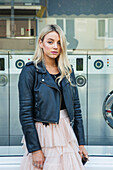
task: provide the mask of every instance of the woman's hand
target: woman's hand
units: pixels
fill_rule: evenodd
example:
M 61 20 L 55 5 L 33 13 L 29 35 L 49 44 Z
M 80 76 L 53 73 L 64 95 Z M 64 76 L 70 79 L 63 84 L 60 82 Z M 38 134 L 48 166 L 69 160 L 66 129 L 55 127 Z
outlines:
M 85 148 L 84 145 L 80 145 L 79 148 L 79 153 L 81 158 L 81 160 L 83 156 L 87 158 L 88 158 L 88 153 Z
M 43 169 L 43 165 L 45 160 L 44 154 L 43 154 L 42 150 L 40 150 L 32 152 L 32 158 L 33 166 L 35 166 L 35 168 L 39 169 Z

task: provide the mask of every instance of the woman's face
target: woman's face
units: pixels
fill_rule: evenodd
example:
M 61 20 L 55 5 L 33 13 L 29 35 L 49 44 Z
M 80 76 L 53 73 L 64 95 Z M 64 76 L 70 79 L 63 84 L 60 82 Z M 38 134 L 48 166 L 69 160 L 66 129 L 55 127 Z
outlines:
M 41 39 L 39 42 L 40 47 L 42 48 L 44 53 L 44 57 L 47 57 L 55 59 L 56 58 L 59 56 L 61 50 L 60 39 L 59 34 L 57 32 L 53 31 L 51 32 L 46 35 L 45 36 L 43 42 Z

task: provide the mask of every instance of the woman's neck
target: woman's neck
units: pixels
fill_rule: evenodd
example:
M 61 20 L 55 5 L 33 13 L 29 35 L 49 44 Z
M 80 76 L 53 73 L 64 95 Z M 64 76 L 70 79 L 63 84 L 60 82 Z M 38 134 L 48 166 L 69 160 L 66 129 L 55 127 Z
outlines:
M 50 59 L 46 58 L 45 59 L 45 66 L 50 67 L 57 67 L 57 65 L 55 59 L 48 58 Z
M 44 60 L 47 71 L 51 74 L 58 74 L 59 72 L 59 70 L 56 62 L 55 59 L 48 58 L 50 59 L 46 59 Z

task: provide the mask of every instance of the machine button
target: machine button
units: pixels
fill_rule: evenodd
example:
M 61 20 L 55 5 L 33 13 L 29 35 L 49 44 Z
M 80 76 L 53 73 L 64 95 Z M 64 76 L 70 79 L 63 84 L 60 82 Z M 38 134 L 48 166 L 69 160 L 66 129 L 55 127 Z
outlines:
M 23 60 L 19 59 L 20 60 L 17 60 L 15 64 L 18 69 L 22 69 L 24 67 L 25 63 Z
M 85 85 L 86 83 L 86 78 L 82 75 L 78 75 L 76 78 L 76 80 L 77 86 L 81 87 Z
M 96 60 L 94 63 L 94 67 L 97 69 L 102 69 L 104 65 L 103 61 L 101 60 Z
M 0 86 L 5 86 L 7 84 L 8 80 L 6 76 L 4 75 L 0 75 Z

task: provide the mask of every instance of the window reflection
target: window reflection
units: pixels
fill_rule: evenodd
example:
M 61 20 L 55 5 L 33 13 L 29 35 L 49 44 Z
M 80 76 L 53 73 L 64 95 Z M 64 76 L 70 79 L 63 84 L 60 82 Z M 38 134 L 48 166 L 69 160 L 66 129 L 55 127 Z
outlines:
M 20 42 L 21 42 L 23 41 L 23 38 L 27 38 L 26 43 L 28 43 L 28 47 L 27 49 L 32 50 L 35 48 L 35 42 L 32 47 L 29 41 L 30 38 L 36 38 L 41 30 L 46 24 L 50 24 L 54 23 L 59 25 L 64 31 L 67 39 L 67 49 L 71 50 L 80 49 L 96 49 L 94 50 L 103 49 L 113 49 L 113 28 L 112 30 L 113 24 L 113 19 L 111 18 L 107 19 L 91 18 L 78 18 L 74 17 L 72 18 L 68 18 L 68 16 L 62 17 L 59 18 L 59 16 L 57 17 L 40 18 L 36 17 L 35 18 L 31 17 L 15 17 L 13 23 L 10 17 L 4 19 L 0 18 L 0 35 L 1 41 L 3 45 L 2 49 L 12 49 L 12 46 L 6 47 L 9 40 L 4 40 L 4 38 L 20 38 Z M 14 45 L 14 49 L 26 49 L 26 48 L 25 44 L 21 46 L 21 43 L 20 43 L 20 47 L 16 44 L 18 44 L 18 40 L 16 40 Z
M 98 15 L 92 14 L 80 14 L 80 10 L 78 11 L 79 15 L 73 12 L 73 14 L 69 14 L 69 10 L 66 11 L 63 5 L 64 1 L 62 1 L 60 5 L 56 0 L 51 6 L 49 1 L 47 6 L 47 0 L 1 0 L 0 3 L 0 96 L 2 96 L 0 99 L 0 146 L 12 146 L 21 145 L 22 134 L 18 115 L 19 115 L 18 92 L 18 79 L 21 69 L 21 64 L 26 62 L 31 61 L 35 48 L 36 41 L 39 33 L 43 27 L 47 24 L 58 24 L 63 30 L 66 36 L 67 40 L 67 49 L 68 53 L 74 53 L 78 52 L 77 57 L 84 53 L 86 58 L 89 51 L 95 52 L 96 50 L 100 51 L 104 53 L 104 49 L 109 51 L 111 56 L 111 49 L 113 49 L 113 15 L 105 14 Z M 83 55 L 77 60 L 75 65 L 80 74 L 86 69 L 85 73 L 86 75 L 86 71 L 89 71 L 88 65 L 84 65 Z M 106 119 L 112 116 L 111 112 L 106 112 Z M 59 8 L 55 8 L 54 14 L 51 14 L 55 3 Z M 85 99 L 89 94 L 87 94 L 82 100 L 88 101 Z M 19 66 L 17 68 L 17 61 L 22 61 L 18 64 Z M 87 124 L 86 115 L 85 116 L 85 123 L 83 124 Z M 101 83 L 98 83 L 99 85 L 98 89 L 101 88 Z M 85 0 L 84 4 L 87 8 L 87 3 Z M 73 4 L 69 4 L 73 9 Z M 87 81 L 85 81 L 85 86 L 87 86 Z M 89 60 L 93 59 L 89 56 Z M 56 15 L 56 10 L 57 9 L 58 13 Z M 63 12 L 60 11 L 61 7 Z M 97 77 L 96 73 L 95 75 L 96 79 Z M 80 2 L 78 1 L 77 6 Z M 73 11 L 77 12 L 75 9 Z M 75 61 L 73 57 L 73 62 Z M 83 93 L 86 94 L 86 92 Z M 84 108 L 86 107 L 82 106 Z

